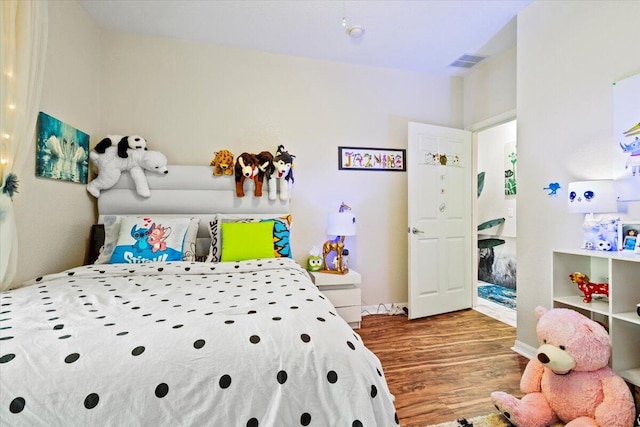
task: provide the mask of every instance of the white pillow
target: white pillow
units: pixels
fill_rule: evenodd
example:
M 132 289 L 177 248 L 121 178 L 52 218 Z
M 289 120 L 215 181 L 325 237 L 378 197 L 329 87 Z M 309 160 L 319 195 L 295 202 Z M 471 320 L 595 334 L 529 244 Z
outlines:
M 95 264 L 105 264 L 110 263 L 113 252 L 119 237 L 121 221 L 125 218 L 145 218 L 141 216 L 107 215 L 103 217 L 103 222 L 105 233 L 105 240 Z M 184 239 L 182 260 L 187 261 L 195 261 L 195 251 L 199 222 L 199 218 L 189 218 L 190 222 Z M 171 217 L 156 217 L 150 216 L 151 219 L 160 222 Z
M 187 218 L 137 217 L 122 218 L 118 240 L 112 254 L 110 263 L 135 263 L 158 262 L 181 261 L 185 237 L 191 220 Z

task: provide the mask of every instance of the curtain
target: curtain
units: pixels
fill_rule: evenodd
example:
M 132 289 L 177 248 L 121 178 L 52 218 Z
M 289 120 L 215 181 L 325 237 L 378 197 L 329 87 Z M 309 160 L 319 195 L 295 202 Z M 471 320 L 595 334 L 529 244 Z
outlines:
M 7 290 L 11 285 L 16 273 L 18 249 L 17 229 L 13 207 L 13 197 L 19 197 L 12 190 L 12 183 L 7 177 L 19 177 L 30 154 L 35 148 L 34 137 L 44 72 L 48 31 L 47 19 L 47 2 L 36 0 L 0 0 L 0 29 L 1 33 L 0 62 L 1 81 L 0 92 L 0 276 L 0 290 Z

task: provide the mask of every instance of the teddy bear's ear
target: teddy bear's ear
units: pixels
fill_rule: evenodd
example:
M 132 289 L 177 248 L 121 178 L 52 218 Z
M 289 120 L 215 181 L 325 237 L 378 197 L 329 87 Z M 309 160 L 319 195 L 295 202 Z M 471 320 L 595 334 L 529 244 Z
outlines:
M 603 344 L 601 345 L 606 345 L 611 346 L 611 341 L 610 336 L 604 326 L 598 322 L 592 320 L 587 318 L 583 326 L 585 331 L 590 333 L 593 337 L 599 340 Z
M 536 320 L 538 321 L 546 312 L 547 314 L 548 309 L 542 306 L 538 306 L 535 310 Z

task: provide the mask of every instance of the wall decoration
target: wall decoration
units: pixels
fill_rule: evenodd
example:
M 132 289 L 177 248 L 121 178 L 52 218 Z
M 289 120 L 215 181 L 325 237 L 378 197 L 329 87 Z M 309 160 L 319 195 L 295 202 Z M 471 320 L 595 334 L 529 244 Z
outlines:
M 613 177 L 617 182 L 619 189 L 619 200 L 624 201 L 640 200 L 640 102 L 640 73 L 614 84 L 614 140 L 612 147 L 614 152 L 613 159 Z
M 88 183 L 89 153 L 89 135 L 73 127 L 66 124 L 55 118 L 40 111 L 38 116 L 36 158 L 36 176 L 84 184 Z
M 553 196 L 557 196 L 557 191 L 562 188 L 558 182 L 550 182 L 547 187 L 544 187 L 543 190 L 547 190 L 550 192 L 546 195 Z
M 618 233 L 619 250 L 624 251 L 633 251 L 640 246 L 640 221 L 626 222 L 628 221 L 623 221 L 619 224 Z
M 505 160 L 504 164 L 505 170 L 505 195 L 508 196 L 516 195 L 516 165 L 517 161 L 516 148 L 516 142 L 505 143 Z
M 429 165 L 440 165 L 445 166 L 460 167 L 460 156 L 456 154 L 438 153 L 433 153 L 429 152 L 425 154 L 425 163 Z
M 406 171 L 406 149 L 389 149 L 358 147 L 343 147 L 338 147 L 339 161 L 339 169 L 344 170 L 361 170 L 384 171 Z

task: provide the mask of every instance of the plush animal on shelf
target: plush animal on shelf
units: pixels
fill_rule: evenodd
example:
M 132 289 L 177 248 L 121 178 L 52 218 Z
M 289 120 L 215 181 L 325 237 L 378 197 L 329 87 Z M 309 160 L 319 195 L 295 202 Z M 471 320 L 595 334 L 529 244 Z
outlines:
M 245 179 L 254 179 L 258 172 L 258 161 L 255 154 L 244 152 L 237 158 L 234 169 L 235 174 L 236 192 L 237 197 L 244 197 L 244 183 Z
M 233 153 L 228 150 L 224 149 L 214 153 L 214 157 L 210 163 L 210 166 L 213 166 L 213 176 L 234 175 L 233 163 L 234 165 L 234 157 Z
M 611 354 L 611 338 L 602 326 L 579 313 L 565 308 L 546 309 L 538 306 L 535 311 L 538 320 L 536 330 L 540 345 L 536 357 L 529 361 L 521 378 L 520 387 L 524 395 L 520 400 L 504 392 L 493 392 L 491 396 L 496 408 L 516 427 L 545 427 L 561 421 L 570 426 L 632 427 L 634 423 L 635 405 L 628 385 L 608 365 Z
M 122 158 L 117 155 L 117 146 L 111 146 L 105 149 L 104 153 L 100 154 L 95 151 L 90 151 L 89 156 L 95 166 L 98 170 L 98 176 L 87 184 L 87 191 L 95 197 L 99 197 L 101 190 L 107 189 L 115 185 L 124 171 L 128 171 L 135 184 L 137 193 L 143 197 L 149 197 L 151 194 L 144 171 L 145 170 L 163 174 L 168 173 L 166 157 L 161 153 L 157 151 L 133 150 L 129 150 L 127 158 Z
M 293 170 L 293 161 L 296 157 L 290 154 L 285 150 L 283 145 L 279 145 L 273 162 L 275 167 L 276 177 L 278 182 L 279 198 L 286 201 L 289 197 L 290 186 L 294 183 Z
M 257 174 L 255 178 L 255 191 L 254 195 L 258 197 L 262 197 L 262 191 L 265 178 L 267 182 L 270 200 L 276 200 L 276 182 L 274 174 L 275 170 L 275 166 L 273 164 L 273 155 L 267 151 L 263 151 L 257 154 L 258 167 Z
M 306 266 L 308 271 L 317 271 L 321 270 L 323 265 L 322 262 L 322 258 L 320 252 L 318 248 L 314 246 L 309 252 L 309 256 L 307 260 Z
M 590 303 L 594 294 L 609 296 L 609 285 L 606 283 L 598 283 L 598 284 L 590 282 L 590 278 L 585 274 L 578 272 L 571 273 L 569 277 L 573 283 L 575 283 L 584 295 L 583 302 Z
M 94 149 L 98 154 L 104 154 L 106 149 L 117 144 L 118 150 L 117 149 L 118 157 L 127 158 L 129 149 L 138 150 L 147 150 L 147 142 L 145 138 L 135 135 L 130 136 L 108 135 L 98 143 Z
M 618 228 L 619 218 L 617 217 L 588 214 L 583 223 L 583 248 L 591 250 L 614 251 L 618 251 Z

